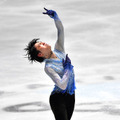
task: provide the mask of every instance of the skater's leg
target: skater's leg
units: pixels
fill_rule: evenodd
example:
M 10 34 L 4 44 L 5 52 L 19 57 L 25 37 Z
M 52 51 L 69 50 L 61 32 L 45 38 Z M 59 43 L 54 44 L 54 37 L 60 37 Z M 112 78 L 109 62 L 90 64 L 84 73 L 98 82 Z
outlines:
M 68 120 L 70 120 L 72 116 L 74 110 L 75 100 L 75 94 L 71 95 L 67 94 L 65 97 L 65 99 L 67 111 Z
M 68 120 L 67 112 L 65 103 L 63 94 L 56 93 L 56 94 L 51 95 L 50 98 L 50 105 L 56 120 Z

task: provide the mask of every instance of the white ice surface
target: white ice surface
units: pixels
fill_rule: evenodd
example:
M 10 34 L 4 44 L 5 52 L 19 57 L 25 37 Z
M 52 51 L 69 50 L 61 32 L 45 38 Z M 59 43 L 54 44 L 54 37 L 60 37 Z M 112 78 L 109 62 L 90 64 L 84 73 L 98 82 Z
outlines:
M 43 6 L 49 9 L 53 9 L 57 11 L 63 23 L 65 30 L 65 43 L 66 51 L 71 58 L 74 66 L 76 77 L 76 83 L 77 87 L 76 92 L 76 99 L 75 110 L 73 115 L 72 120 L 107 120 L 120 120 L 120 49 L 120 0 L 62 0 L 64 1 L 49 0 L 0 0 L 0 120 L 5 120 L 53 120 L 54 118 L 49 106 L 49 96 L 53 88 L 53 83 L 51 79 L 43 72 L 44 64 L 34 63 L 36 64 L 31 65 L 24 56 L 24 48 L 31 39 L 40 37 L 41 41 L 44 41 L 48 43 L 53 47 L 56 40 L 56 29 L 53 20 L 48 17 L 43 15 Z

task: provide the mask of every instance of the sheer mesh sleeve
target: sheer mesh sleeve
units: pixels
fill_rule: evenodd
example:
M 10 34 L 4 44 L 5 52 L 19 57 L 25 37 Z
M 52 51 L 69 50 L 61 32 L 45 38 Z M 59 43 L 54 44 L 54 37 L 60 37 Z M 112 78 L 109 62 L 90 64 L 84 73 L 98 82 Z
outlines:
M 58 37 L 55 45 L 55 49 L 56 49 L 62 52 L 65 52 L 64 47 L 64 29 L 61 21 L 59 20 L 55 20 L 55 24 L 57 29 Z
M 47 76 L 51 76 L 50 77 L 58 87 L 64 90 L 66 89 L 68 81 L 69 81 L 69 76 L 70 78 L 71 71 L 67 70 L 66 71 L 63 76 L 62 79 L 52 68 L 48 67 L 45 67 L 45 72 L 49 75 Z

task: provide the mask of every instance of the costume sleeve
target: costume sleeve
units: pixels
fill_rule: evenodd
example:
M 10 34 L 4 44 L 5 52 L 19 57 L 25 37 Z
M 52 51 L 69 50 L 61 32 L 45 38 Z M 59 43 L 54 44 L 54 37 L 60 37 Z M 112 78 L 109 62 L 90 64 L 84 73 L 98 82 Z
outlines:
M 56 49 L 62 52 L 65 52 L 64 45 L 64 29 L 62 23 L 60 19 L 56 19 L 55 21 L 54 19 L 57 30 L 57 37 L 58 37 L 55 45 L 55 49 Z
M 71 71 L 70 70 L 66 70 L 62 78 L 51 68 L 49 67 L 45 67 L 45 71 L 48 75 L 58 87 L 64 90 L 66 89 L 68 81 L 69 81 L 69 78 L 71 74 Z

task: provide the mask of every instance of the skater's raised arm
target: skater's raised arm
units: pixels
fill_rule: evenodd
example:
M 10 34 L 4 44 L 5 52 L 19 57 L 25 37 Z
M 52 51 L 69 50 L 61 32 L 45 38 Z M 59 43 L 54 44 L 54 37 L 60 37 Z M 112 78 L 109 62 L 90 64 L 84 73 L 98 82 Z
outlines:
M 56 49 L 62 52 L 65 52 L 64 45 L 64 29 L 61 21 L 59 20 L 54 20 L 55 22 L 56 28 L 57 26 L 57 31 L 58 37 L 55 45 L 55 49 Z
M 64 28 L 60 19 L 55 11 L 46 9 L 47 8 L 43 8 L 47 11 L 42 13 L 45 14 L 49 15 L 52 19 L 53 17 L 57 30 L 58 37 L 55 45 L 55 49 L 56 49 L 62 52 L 65 52 L 64 45 Z

